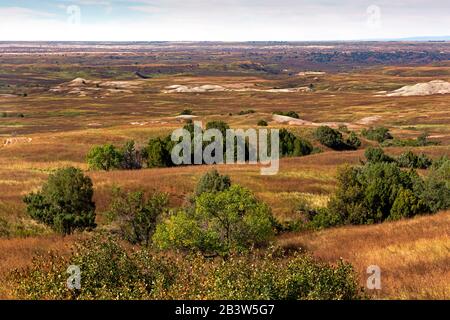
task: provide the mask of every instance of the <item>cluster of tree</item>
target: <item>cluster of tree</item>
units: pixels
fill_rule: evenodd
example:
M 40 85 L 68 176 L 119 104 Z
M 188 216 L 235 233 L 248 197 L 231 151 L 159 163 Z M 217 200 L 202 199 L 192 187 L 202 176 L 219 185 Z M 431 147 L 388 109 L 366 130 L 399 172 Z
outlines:
M 393 138 L 388 129 L 384 127 L 378 127 L 374 128 L 364 129 L 361 132 L 362 136 L 369 140 L 376 141 L 380 143 L 382 143 L 386 141 L 387 140 L 392 140 Z
M 142 191 L 125 193 L 119 189 L 114 190 L 114 199 L 107 214 L 118 228 L 118 232 L 122 238 L 131 242 L 148 246 L 152 244 L 161 249 L 176 249 L 192 251 L 199 251 L 205 254 L 218 254 L 223 255 L 232 252 L 240 252 L 254 246 L 266 245 L 273 235 L 274 229 L 274 219 L 268 206 L 255 198 L 249 190 L 237 185 L 232 185 L 229 177 L 219 174 L 215 169 L 204 175 L 200 180 L 187 206 L 174 212 L 169 211 L 167 207 L 167 195 L 156 193 L 147 199 Z
M 108 144 L 100 146 L 96 146 L 91 149 L 86 157 L 89 168 L 93 170 L 103 170 L 107 171 L 117 169 L 135 170 L 142 168 L 142 163 L 143 155 L 141 151 L 136 148 L 134 141 L 127 141 L 122 148 L 116 148 L 113 144 Z
M 112 228 L 124 239 L 134 244 L 140 244 L 148 246 L 152 244 L 162 249 L 173 248 L 200 251 L 206 253 L 223 254 L 245 250 L 251 247 L 265 245 L 272 238 L 274 230 L 274 219 L 268 206 L 256 199 L 248 189 L 232 184 L 228 176 L 223 176 L 214 170 L 204 175 L 199 182 L 188 206 L 175 212 L 168 212 L 168 195 L 157 192 L 148 197 L 141 191 L 127 193 L 118 188 L 113 189 L 112 201 L 107 215 L 117 228 Z M 95 204 L 93 200 L 93 188 L 91 179 L 75 168 L 64 168 L 49 176 L 40 192 L 28 194 L 23 200 L 27 205 L 27 212 L 32 218 L 49 226 L 61 234 L 71 234 L 76 230 L 95 229 Z
M 130 169 L 141 169 L 144 165 L 149 168 L 166 167 L 172 167 L 176 165 L 172 162 L 171 152 L 176 143 L 171 140 L 171 135 L 164 138 L 154 138 L 149 140 L 147 144 L 142 150 L 138 150 L 135 146 L 134 141 L 129 141 L 121 148 L 117 148 L 110 144 L 93 147 L 87 155 L 87 161 L 90 169 L 97 170 Z M 285 129 L 280 129 L 280 156 L 286 157 L 291 156 L 303 156 L 311 154 L 313 147 L 310 142 L 295 135 Z M 218 129 L 224 137 L 223 146 L 224 154 L 226 151 L 226 131 L 231 128 L 225 121 L 211 121 L 206 124 L 206 129 Z M 192 140 L 194 137 L 194 124 L 191 120 L 183 127 L 191 133 Z M 245 142 L 245 160 L 249 160 L 249 155 L 252 147 L 247 139 Z M 191 153 L 191 163 L 194 163 L 194 149 L 192 146 Z M 210 143 L 204 142 L 203 149 Z M 267 123 L 261 123 L 258 125 L 267 125 Z M 270 138 L 268 141 L 270 147 Z M 237 147 L 235 151 L 237 154 Z
M 422 153 L 417 155 L 410 151 L 405 152 L 396 158 L 386 155 L 382 149 L 378 147 L 369 147 L 365 152 L 365 156 L 368 162 L 373 163 L 385 162 L 392 163 L 396 163 L 402 168 L 423 169 L 427 169 L 434 163 L 429 157 Z
M 272 114 L 285 116 L 293 118 L 298 119 L 300 118 L 298 114 L 299 113 L 297 113 L 293 111 L 281 112 L 283 111 L 275 111 L 277 112 L 272 112 L 274 113 Z
M 340 131 L 334 129 L 327 126 L 322 126 L 317 128 L 314 133 L 314 137 L 323 145 L 335 150 L 356 150 L 361 146 L 361 142 L 355 132 L 351 132 L 345 140 Z
M 361 167 L 345 167 L 339 171 L 337 190 L 329 203 L 328 207 L 314 212 L 310 215 L 311 225 L 318 228 L 344 224 L 368 224 L 382 222 L 386 220 L 395 220 L 412 217 L 419 214 L 433 213 L 450 207 L 450 159 L 442 158 L 433 164 L 427 177 L 422 179 L 413 169 L 404 172 L 396 162 L 369 162 Z

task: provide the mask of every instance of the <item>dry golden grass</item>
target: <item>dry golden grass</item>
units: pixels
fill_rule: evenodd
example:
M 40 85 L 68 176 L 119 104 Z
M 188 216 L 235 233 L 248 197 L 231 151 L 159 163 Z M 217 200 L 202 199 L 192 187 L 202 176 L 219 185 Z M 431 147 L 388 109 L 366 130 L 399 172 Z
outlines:
M 0 299 L 10 299 L 15 297 L 11 295 L 12 284 L 9 281 L 8 276 L 11 271 L 17 269 L 24 268 L 31 265 L 34 257 L 37 255 L 44 255 L 51 251 L 62 255 L 69 254 L 71 249 L 71 246 L 78 237 L 74 236 L 68 236 L 64 237 L 53 235 L 55 236 L 37 237 L 22 239 L 0 239 Z
M 134 139 L 142 147 L 150 137 L 162 136 L 183 125 L 182 121 L 172 118 L 185 109 L 192 109 L 202 122 L 219 119 L 226 121 L 233 127 L 253 128 L 260 119 L 269 120 L 269 127 L 283 127 L 271 120 L 273 111 L 297 111 L 302 119 L 315 122 L 355 122 L 365 117 L 376 116 L 381 117 L 371 125 L 386 125 L 398 138 L 414 138 L 426 131 L 443 145 L 413 149 L 436 158 L 445 154 L 450 155 L 450 101 L 446 95 L 392 98 L 375 96 L 376 91 L 396 89 L 404 85 L 434 80 L 436 74 L 443 75 L 440 79 L 449 80 L 450 64 L 441 66 L 376 68 L 344 74 L 328 74 L 314 81 L 315 93 L 220 92 L 203 94 L 161 94 L 161 89 L 174 83 L 192 85 L 207 84 L 230 85 L 242 83 L 271 87 L 280 86 L 293 79 L 272 78 L 268 79 L 261 76 L 163 76 L 147 81 L 143 90 L 133 95 L 106 97 L 102 99 L 56 95 L 50 93 L 32 94 L 25 98 L 1 100 L 0 112 L 20 112 L 26 114 L 24 118 L 0 118 L 0 136 L 8 138 L 14 133 L 32 138 L 31 142 L 4 146 L 0 138 L 0 218 L 13 222 L 25 218 L 24 195 L 40 187 L 52 170 L 66 166 L 74 166 L 87 170 L 85 156 L 93 145 L 108 143 L 119 145 L 129 139 Z M 304 246 L 322 259 L 333 261 L 340 257 L 350 260 L 355 266 L 363 281 L 367 265 L 378 264 L 383 270 L 383 290 L 376 296 L 383 298 L 449 298 L 449 212 L 434 216 L 423 217 L 412 220 L 373 226 L 347 227 L 306 234 L 289 234 L 278 240 L 280 244 L 286 246 Z M 344 163 L 357 164 L 364 158 L 364 150 L 349 152 L 335 152 L 323 148 L 325 153 L 300 158 L 282 159 L 279 174 L 274 176 L 260 176 L 259 166 L 216 166 L 220 172 L 231 176 L 233 182 L 249 188 L 261 199 L 270 205 L 276 217 L 283 221 L 296 217 L 298 202 L 303 199 L 315 206 L 323 206 L 334 189 L 336 168 Z M 149 169 L 137 171 L 86 172 L 94 182 L 99 225 L 103 222 L 102 212 L 110 204 L 112 186 L 117 185 L 129 190 L 143 189 L 149 192 L 157 190 L 169 193 L 171 206 L 180 206 L 193 190 L 200 176 L 212 168 L 205 165 L 164 169 Z M 11 269 L 28 265 L 34 253 L 55 250 L 66 253 L 66 246 L 73 241 L 72 237 L 43 236 L 38 238 L 18 239 L 0 239 L 0 282 Z M 311 139 L 312 128 L 291 126 L 289 130 Z M 405 148 L 388 148 L 387 152 L 395 155 L 404 152 Z M 9 297 L 5 287 L 0 286 L 0 298 Z M 255 109 L 254 114 L 238 115 L 241 110 Z M 363 140 L 363 147 L 373 143 Z M 144 125 L 132 125 L 134 121 Z
M 369 265 L 378 265 L 381 269 L 382 289 L 378 292 L 373 293 L 374 297 L 384 299 L 450 299 L 450 210 L 435 215 L 418 217 L 413 219 L 376 225 L 364 226 L 350 226 L 302 234 L 291 234 L 285 235 L 278 239 L 278 244 L 284 247 L 301 247 L 313 253 L 316 257 L 328 261 L 336 261 L 339 257 L 351 262 L 360 276 L 361 285 L 365 285 L 368 276 L 365 271 Z

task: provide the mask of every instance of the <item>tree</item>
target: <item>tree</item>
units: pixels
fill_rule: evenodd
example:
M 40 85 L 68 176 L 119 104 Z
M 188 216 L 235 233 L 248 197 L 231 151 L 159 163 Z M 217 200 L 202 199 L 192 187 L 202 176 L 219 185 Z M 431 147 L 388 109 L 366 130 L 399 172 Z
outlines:
M 232 251 L 243 251 L 253 246 L 265 245 L 273 235 L 273 217 L 268 206 L 258 201 L 249 190 L 237 185 L 223 191 L 214 193 L 210 192 L 201 194 L 196 200 L 196 206 L 191 214 L 183 211 L 171 216 L 163 223 L 158 226 L 154 236 L 155 243 L 161 248 L 173 248 L 199 250 L 205 253 L 227 254 Z
M 396 160 L 389 156 L 384 153 L 383 149 L 382 149 L 378 147 L 370 147 L 366 149 L 365 153 L 365 157 L 366 157 L 368 162 L 371 163 L 376 163 L 385 162 L 389 163 L 394 162 Z
M 81 170 L 71 167 L 67 168 L 61 169 L 50 175 L 47 181 L 39 192 L 30 194 L 25 197 L 24 201 L 27 205 L 27 212 L 32 218 L 49 226 L 55 230 L 63 234 L 70 234 L 74 231 L 95 228 L 95 204 L 93 201 L 93 187 L 91 179 L 83 174 Z
M 151 168 L 158 167 L 169 167 L 173 165 L 171 158 L 171 152 L 173 143 L 170 140 L 170 136 L 165 139 L 157 138 L 149 140 L 147 147 L 144 149 L 143 156 L 146 162 L 147 167 Z
M 141 152 L 135 148 L 135 142 L 132 140 L 128 141 L 127 141 L 121 150 L 122 160 L 121 168 L 123 169 L 130 170 L 134 170 L 141 169 L 142 167 L 142 159 Z
M 396 163 L 379 162 L 375 163 L 368 162 L 364 167 L 345 167 L 339 171 L 338 178 L 338 185 L 337 190 L 330 201 L 328 208 L 331 214 L 338 217 L 336 220 L 343 224 L 358 224 L 379 223 L 389 218 L 394 204 L 401 190 L 408 190 L 413 191 L 414 186 L 421 178 L 414 172 L 403 172 Z M 403 210 L 403 203 L 406 203 L 405 197 L 409 197 L 409 194 L 402 194 L 403 199 L 398 199 L 397 208 L 393 211 L 396 215 Z
M 105 144 L 107 145 L 93 147 L 89 152 L 87 156 L 87 161 L 90 169 L 97 170 L 104 170 L 108 171 L 114 169 L 120 169 L 123 159 L 123 157 L 120 151 L 116 149 L 116 147 L 111 144 Z
M 208 172 L 202 176 L 197 185 L 194 195 L 197 197 L 206 192 L 214 193 L 223 191 L 229 189 L 231 185 L 231 180 L 229 176 L 225 175 L 222 175 L 215 169 Z
M 217 129 L 221 132 L 223 137 L 225 138 L 226 136 L 226 130 L 230 129 L 230 127 L 226 122 L 222 121 L 211 121 L 206 124 L 206 130 L 213 129 Z
M 405 168 L 426 169 L 432 165 L 432 160 L 428 158 L 425 154 L 415 155 L 412 151 L 408 151 L 406 152 L 401 154 L 397 159 L 398 164 L 402 167 Z
M 308 141 L 298 137 L 285 129 L 281 129 L 279 132 L 280 144 L 280 155 L 283 156 L 295 156 L 293 157 L 303 156 L 311 154 L 313 148 L 312 144 Z
M 361 141 L 358 137 L 355 132 L 351 132 L 346 140 L 346 144 L 349 148 L 350 149 L 354 149 L 354 150 L 358 149 L 361 145 Z
M 383 127 L 379 127 L 375 128 L 363 129 L 361 133 L 365 137 L 370 140 L 376 141 L 380 143 L 384 142 L 385 140 L 389 140 L 393 139 L 393 137 L 390 133 L 388 128 Z
M 317 140 L 323 145 L 328 147 L 332 149 L 339 150 L 345 149 L 345 143 L 344 143 L 342 134 L 337 130 L 335 130 L 327 126 L 321 126 L 315 131 L 314 135 Z
M 259 120 L 257 124 L 259 126 L 265 127 L 269 125 L 268 124 L 267 121 L 263 120 Z
M 127 193 L 123 192 L 120 188 L 113 189 L 113 200 L 108 211 L 108 215 L 111 220 L 118 223 L 120 230 L 120 235 L 126 240 L 134 244 L 143 244 L 147 246 L 151 243 L 151 239 L 156 228 L 157 221 L 160 216 L 167 211 L 168 198 L 166 194 L 160 193 L 156 193 L 147 199 L 142 191 Z

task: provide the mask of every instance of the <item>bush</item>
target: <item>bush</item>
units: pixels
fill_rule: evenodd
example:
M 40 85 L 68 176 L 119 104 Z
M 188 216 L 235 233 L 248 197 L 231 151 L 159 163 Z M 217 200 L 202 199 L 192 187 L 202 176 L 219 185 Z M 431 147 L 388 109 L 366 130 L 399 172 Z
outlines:
M 83 174 L 81 170 L 74 168 L 61 169 L 50 175 L 47 181 L 39 192 L 30 194 L 25 197 L 24 201 L 27 205 L 27 212 L 32 218 L 49 226 L 55 230 L 63 234 L 70 234 L 76 230 L 91 229 L 95 227 L 95 204 L 92 199 L 93 197 L 93 188 L 91 179 Z
M 120 151 L 116 149 L 116 147 L 110 144 L 105 144 L 107 145 L 93 147 L 89 152 L 87 156 L 87 160 L 89 168 L 95 170 L 104 170 L 108 171 L 114 169 L 120 169 L 123 161 L 123 156 Z
M 346 140 L 345 144 L 347 145 L 349 149 L 354 149 L 354 150 L 358 149 L 361 146 L 361 142 L 359 138 L 358 137 L 355 132 L 351 132 Z
M 236 185 L 220 192 L 207 192 L 200 195 L 195 201 L 196 205 L 192 213 L 180 212 L 171 216 L 163 223 L 158 226 L 153 238 L 157 246 L 162 249 L 172 248 L 198 250 L 205 253 L 227 254 L 233 251 L 241 252 L 255 245 L 265 245 L 273 235 L 272 215 L 268 206 L 260 202 L 245 188 Z
M 416 155 L 412 152 L 411 151 L 407 151 L 399 156 L 397 159 L 397 163 L 401 166 L 399 167 L 408 168 L 421 169 L 425 169 L 429 168 L 432 164 L 432 160 L 428 158 L 425 154 Z
M 323 145 L 336 150 L 340 150 L 345 149 L 345 143 L 344 143 L 342 134 L 338 131 L 331 128 L 327 126 L 320 126 L 314 133 L 314 137 Z
M 395 162 L 395 159 L 392 158 L 384 153 L 383 149 L 382 149 L 378 147 L 370 147 L 366 149 L 365 153 L 365 157 L 366 157 L 368 162 L 371 163 L 380 163 L 384 162 L 388 163 Z
M 420 193 L 421 200 L 427 204 L 431 212 L 436 212 L 450 208 L 450 161 L 446 156 L 434 162 L 431 168 L 430 173 L 423 183 L 416 184 L 416 192 Z
M 150 139 L 146 147 L 143 151 L 143 157 L 146 164 L 148 168 L 163 167 L 171 167 L 173 164 L 171 158 L 171 152 L 173 144 L 169 136 L 164 139 L 158 138 Z
M 298 114 L 299 113 L 297 113 L 293 111 L 284 112 L 276 111 L 278 112 L 274 112 L 273 114 L 285 116 L 293 118 L 298 119 L 300 118 Z
M 70 258 L 53 256 L 35 259 L 32 266 L 14 273 L 12 280 L 18 283 L 16 293 L 20 299 L 66 299 L 95 300 L 104 299 L 125 300 L 129 299 L 168 300 L 265 300 L 322 299 L 330 300 L 343 299 L 347 300 L 364 298 L 358 285 L 357 277 L 351 265 L 342 261 L 335 264 L 329 264 L 315 261 L 311 256 L 297 253 L 290 255 L 272 250 L 263 252 L 255 251 L 248 255 L 232 255 L 227 260 L 206 258 L 198 255 L 182 256 L 178 255 L 161 256 L 147 249 L 127 250 L 112 238 L 102 239 L 97 237 L 79 244 Z M 71 291 L 66 286 L 67 268 L 70 264 L 79 266 L 82 272 L 81 290 Z
M 313 149 L 312 144 L 308 141 L 298 137 L 293 134 L 285 129 L 281 129 L 279 132 L 280 144 L 280 156 L 295 157 L 308 155 L 312 153 Z
M 193 111 L 190 109 L 186 109 L 182 111 L 181 110 L 180 115 L 193 115 Z
M 135 148 L 135 142 L 131 140 L 131 141 L 126 142 L 125 144 L 120 151 L 122 160 L 121 166 L 121 169 L 132 170 L 137 170 L 142 168 L 142 156 L 140 151 Z
M 102 237 L 98 236 L 77 244 L 73 254 L 69 259 L 52 255 L 48 258 L 42 256 L 35 259 L 32 268 L 19 271 L 14 275 L 19 284 L 16 294 L 20 297 L 26 299 L 73 299 L 86 300 L 90 299 L 101 300 L 117 300 L 161 298 L 162 293 L 173 283 L 176 269 L 174 264 L 151 254 L 146 250 L 129 251 L 122 247 L 119 242 L 110 237 Z M 66 271 L 69 265 L 75 265 L 79 267 L 82 273 L 81 280 L 81 289 L 72 291 L 67 288 L 66 280 L 69 276 Z
M 403 172 L 396 163 L 391 163 L 381 162 L 379 163 L 368 163 L 363 167 L 346 167 L 340 170 L 338 176 L 338 184 L 337 191 L 330 201 L 329 206 L 330 214 L 336 216 L 335 220 L 342 224 L 363 224 L 378 223 L 390 218 L 393 219 L 405 212 L 405 205 L 412 202 L 410 195 L 406 190 L 413 191 L 415 185 L 421 178 L 414 172 Z M 417 210 L 414 210 L 414 214 L 421 213 L 426 213 L 428 209 L 419 205 Z M 395 213 L 393 217 L 390 217 L 391 213 Z M 393 209 L 394 203 L 396 203 L 394 210 Z
M 238 115 L 244 115 L 251 114 L 255 113 L 255 111 L 251 109 L 247 110 L 243 110 L 238 113 Z
M 259 120 L 257 124 L 259 126 L 265 127 L 268 126 L 268 122 L 264 120 Z
M 151 244 L 151 239 L 155 230 L 158 219 L 161 215 L 167 211 L 168 198 L 166 194 L 156 193 L 147 199 L 142 191 L 127 193 L 123 192 L 120 188 L 113 189 L 113 199 L 108 212 L 110 220 L 117 222 L 120 230 L 120 234 L 122 238 L 134 244 L 143 244 L 147 246 Z
M 409 218 L 421 213 L 427 212 L 428 208 L 425 203 L 410 190 L 406 189 L 402 189 L 398 194 L 392 206 L 388 220 L 397 220 L 405 218 Z
M 220 175 L 218 171 L 214 169 L 208 172 L 202 176 L 197 185 L 194 195 L 197 197 L 207 192 L 212 193 L 224 191 L 230 188 L 231 184 L 231 180 L 229 176 L 225 175 Z
M 380 143 L 384 142 L 384 141 L 393 139 L 393 137 L 390 133 L 388 128 L 383 127 L 376 127 L 378 128 L 363 129 L 361 133 L 365 137 L 370 140 L 376 141 Z
M 230 127 L 226 122 L 222 121 L 211 121 L 206 124 L 206 130 L 213 129 L 217 129 L 222 133 L 223 137 L 226 137 L 226 130 L 230 129 Z

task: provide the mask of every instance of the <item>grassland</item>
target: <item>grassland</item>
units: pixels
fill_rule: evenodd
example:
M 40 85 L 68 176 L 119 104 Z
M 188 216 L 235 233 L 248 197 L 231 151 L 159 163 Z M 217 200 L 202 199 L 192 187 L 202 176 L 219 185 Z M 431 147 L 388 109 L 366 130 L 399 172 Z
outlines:
M 196 68 L 174 63 L 176 57 L 185 56 L 186 52 L 174 51 L 166 57 L 151 58 L 145 54 L 122 55 L 123 61 L 113 60 L 98 54 L 55 56 L 43 53 L 39 63 L 32 62 L 32 56 L 11 54 L 1 65 L 1 93 L 18 95 L 14 97 L 0 96 L 0 115 L 5 112 L 7 117 L 0 117 L 0 217 L 17 230 L 10 238 L 0 239 L 0 298 L 13 298 L 7 279 L 10 271 L 30 264 L 33 254 L 55 250 L 64 255 L 78 236 L 61 238 L 45 228 L 37 225 L 27 217 L 22 199 L 24 195 L 40 187 L 52 170 L 66 166 L 74 166 L 84 169 L 94 182 L 99 226 L 103 227 L 104 213 L 111 198 L 111 188 L 116 184 L 128 190 L 158 190 L 169 193 L 171 207 L 181 206 L 191 192 L 200 176 L 211 168 L 202 166 L 132 171 L 88 172 L 85 160 L 86 153 L 94 145 L 106 143 L 120 144 L 132 138 L 142 147 L 150 137 L 162 136 L 183 125 L 183 121 L 175 117 L 183 110 L 190 109 L 203 123 L 220 118 L 236 128 L 255 127 L 259 119 L 266 119 L 271 128 L 287 127 L 291 131 L 312 140 L 313 126 L 284 126 L 271 120 L 274 111 L 296 111 L 303 120 L 314 122 L 346 122 L 356 131 L 370 126 L 381 125 L 388 127 L 396 138 L 414 138 L 426 131 L 439 145 L 414 149 L 435 158 L 450 154 L 450 101 L 448 95 L 409 97 L 390 97 L 376 96 L 377 92 L 393 90 L 405 85 L 438 79 L 450 81 L 450 63 L 443 62 L 421 66 L 382 66 L 309 76 L 264 73 L 231 68 L 226 72 L 218 61 L 205 62 L 204 53 L 193 53 Z M 276 240 L 280 246 L 304 248 L 325 261 L 334 261 L 341 257 L 354 265 L 364 286 L 367 266 L 375 263 L 383 269 L 383 290 L 370 294 L 378 298 L 446 299 L 450 297 L 450 249 L 449 244 L 450 212 L 442 212 L 434 216 L 426 216 L 410 220 L 371 226 L 337 228 L 318 232 L 301 232 L 284 235 Z M 359 164 L 365 150 L 338 152 L 322 147 L 323 152 L 305 157 L 282 159 L 278 175 L 261 177 L 258 166 L 238 165 L 216 166 L 219 171 L 230 175 L 233 181 L 249 188 L 261 199 L 268 203 L 280 222 L 298 218 L 298 204 L 304 200 L 315 206 L 324 206 L 335 187 L 335 174 L 338 167 L 346 163 Z M 136 60 L 144 73 L 159 75 L 147 80 L 139 79 L 139 86 L 130 93 L 114 93 L 107 95 L 104 90 L 83 96 L 48 90 L 79 77 L 95 80 L 136 80 L 132 73 Z M 277 93 L 257 92 L 162 93 L 163 88 L 175 84 L 196 86 L 207 84 L 229 86 L 238 85 L 262 89 L 313 86 L 313 92 Z M 245 61 L 235 52 L 223 65 L 235 66 Z M 29 75 L 28 81 L 13 78 L 13 69 Z M 399 154 L 406 149 L 388 147 L 386 153 Z M 256 113 L 237 115 L 241 111 L 250 109 Z M 375 143 L 363 139 L 363 148 Z M 376 119 L 367 123 L 359 121 L 369 117 Z M 10 138 L 14 143 L 3 145 Z M 59 61 L 56 69 L 52 59 Z

